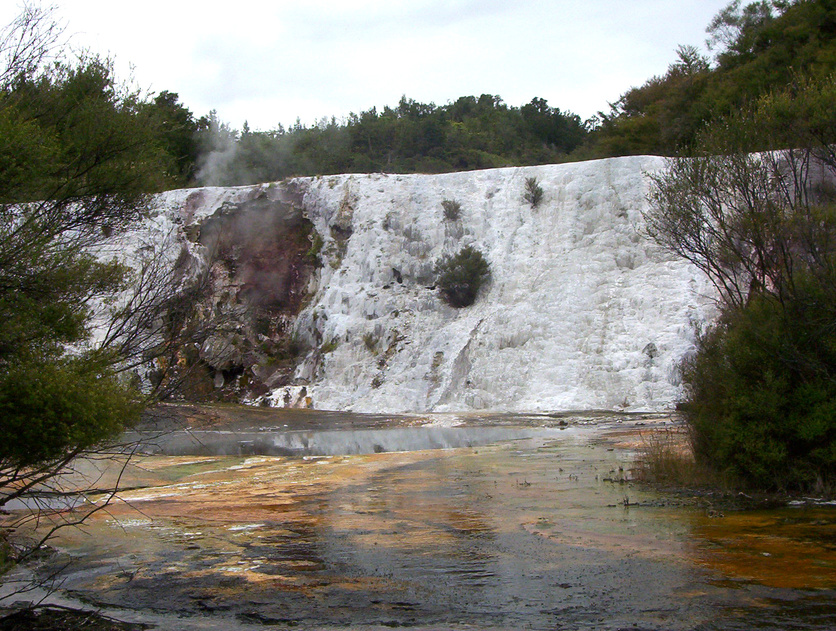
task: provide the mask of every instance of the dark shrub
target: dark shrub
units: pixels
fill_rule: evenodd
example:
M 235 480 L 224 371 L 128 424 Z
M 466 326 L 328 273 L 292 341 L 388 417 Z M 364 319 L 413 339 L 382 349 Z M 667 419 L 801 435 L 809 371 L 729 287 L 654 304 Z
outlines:
M 461 205 L 458 201 L 446 199 L 442 201 L 442 205 L 444 212 L 444 216 L 446 220 L 455 221 L 459 217 L 461 210 Z
M 530 204 L 532 208 L 536 208 L 542 200 L 544 195 L 544 192 L 541 186 L 540 186 L 536 177 L 530 177 L 525 180 L 524 200 Z
M 445 257 L 436 265 L 437 283 L 446 302 L 452 306 L 458 308 L 467 307 L 474 303 L 479 289 L 483 283 L 490 275 L 489 265 L 480 252 L 471 247 L 467 246 L 451 257 Z
M 836 353 L 836 333 L 833 329 L 834 307 L 816 296 L 793 305 L 783 304 L 768 296 L 758 296 L 741 309 L 727 310 L 723 321 L 701 338 L 697 354 L 685 366 L 684 377 L 691 390 L 685 405 L 696 457 L 747 485 L 774 490 L 820 490 L 836 481 Z

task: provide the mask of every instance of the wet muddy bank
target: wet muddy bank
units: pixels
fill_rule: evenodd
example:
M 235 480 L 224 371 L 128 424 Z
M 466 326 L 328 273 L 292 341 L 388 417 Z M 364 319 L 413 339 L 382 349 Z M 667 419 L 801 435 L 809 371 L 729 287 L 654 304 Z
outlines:
M 409 417 L 380 419 L 347 414 L 322 421 L 304 414 L 299 421 L 259 415 L 225 427 L 222 423 L 199 428 L 248 433 L 336 432 L 333 421 L 343 422 L 344 434 L 389 431 L 401 441 L 404 432 L 440 428 L 470 431 L 483 422 L 488 429 L 517 432 L 476 445 L 331 455 L 141 455 L 125 471 L 130 489 L 80 531 L 66 531 L 54 542 L 61 553 L 36 569 L 42 576 L 61 568 L 61 593 L 130 621 L 152 624 L 164 629 L 345 628 L 494 629 L 831 629 L 836 624 L 836 513 L 829 507 L 801 507 L 716 514 L 699 494 L 691 502 L 630 482 L 638 431 L 665 424 L 664 418 L 582 415 L 560 417 L 496 415 L 487 419 Z

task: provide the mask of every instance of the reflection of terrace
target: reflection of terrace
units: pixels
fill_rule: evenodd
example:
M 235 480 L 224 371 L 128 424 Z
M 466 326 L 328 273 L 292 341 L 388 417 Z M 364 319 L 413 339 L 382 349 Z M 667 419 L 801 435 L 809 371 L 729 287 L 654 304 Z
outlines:
M 243 456 L 263 455 L 282 456 L 331 456 L 464 448 L 530 438 L 556 438 L 564 428 L 516 427 L 451 427 L 425 426 L 413 427 L 337 430 L 292 430 L 273 428 L 267 428 L 256 431 L 239 430 L 231 431 L 214 429 L 202 430 L 174 431 L 147 441 L 139 434 L 134 436 L 141 444 L 140 450 L 149 454 L 180 456 L 188 455 Z

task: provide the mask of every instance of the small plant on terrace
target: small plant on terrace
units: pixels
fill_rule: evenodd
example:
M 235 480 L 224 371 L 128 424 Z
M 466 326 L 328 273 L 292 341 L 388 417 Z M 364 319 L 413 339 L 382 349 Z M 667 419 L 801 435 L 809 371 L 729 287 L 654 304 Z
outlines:
M 323 343 L 320 347 L 320 351 L 322 355 L 327 354 L 333 352 L 339 345 L 339 338 L 335 336 L 330 341 Z
M 363 338 L 364 344 L 367 349 L 375 355 L 377 354 L 377 347 L 378 339 L 373 333 L 369 332 L 365 334 L 364 333 Z
M 489 264 L 480 252 L 471 247 L 467 246 L 451 257 L 445 257 L 436 265 L 437 282 L 443 297 L 448 304 L 456 308 L 468 307 L 474 303 L 479 289 L 490 274 Z
M 523 197 L 525 201 L 529 203 L 532 208 L 536 208 L 542 201 L 544 194 L 543 188 L 540 185 L 536 177 L 528 177 L 525 181 L 525 189 Z
M 461 206 L 460 202 L 453 200 L 446 199 L 442 201 L 442 205 L 445 219 L 451 221 L 457 220 L 460 214 L 461 210 Z

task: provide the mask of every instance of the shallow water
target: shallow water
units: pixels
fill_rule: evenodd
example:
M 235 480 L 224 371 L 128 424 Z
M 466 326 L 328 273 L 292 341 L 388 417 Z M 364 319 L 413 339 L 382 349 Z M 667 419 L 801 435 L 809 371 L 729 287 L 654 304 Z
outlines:
M 83 530 L 66 530 L 56 542 L 63 554 L 41 572 L 73 562 L 61 571 L 63 593 L 127 619 L 149 622 L 166 629 L 255 628 L 270 625 L 308 629 L 413 627 L 427 629 L 831 629 L 836 625 L 836 509 L 824 507 L 718 514 L 703 500 L 687 505 L 629 483 L 637 435 L 658 420 L 604 415 L 454 418 L 319 416 L 312 414 L 253 418 L 212 428 L 212 433 L 175 432 L 147 440 L 146 454 L 132 461 L 120 500 L 92 518 Z

